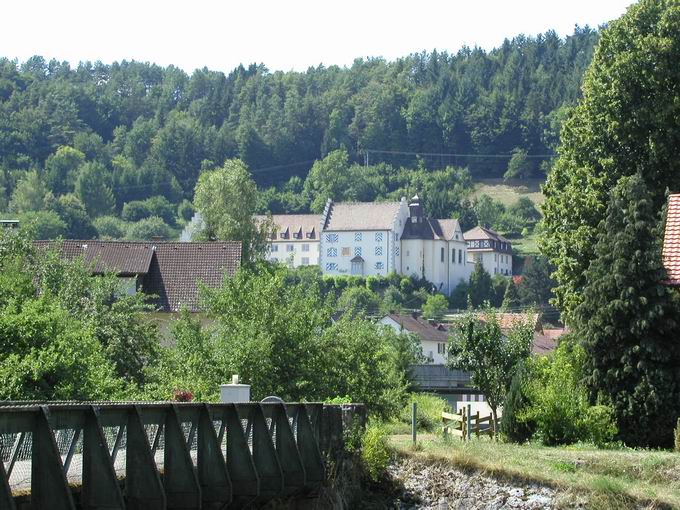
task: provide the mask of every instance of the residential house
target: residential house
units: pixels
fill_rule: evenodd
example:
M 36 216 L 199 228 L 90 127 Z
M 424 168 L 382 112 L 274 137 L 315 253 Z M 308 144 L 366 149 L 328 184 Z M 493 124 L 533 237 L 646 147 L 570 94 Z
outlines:
M 284 263 L 291 267 L 318 265 L 320 244 L 319 240 L 320 220 L 320 215 L 312 214 L 303 214 L 299 215 L 272 215 L 273 229 L 270 235 L 268 257 L 270 261 Z M 256 221 L 264 221 L 267 216 L 257 216 Z
M 336 203 L 328 201 L 321 217 L 320 226 L 321 232 L 319 262 L 322 272 L 329 275 L 384 276 L 393 271 L 400 272 L 400 237 L 409 214 L 406 199 L 402 198 L 400 202 L 373 202 L 369 203 L 353 202 Z
M 225 276 L 233 276 L 239 267 L 241 259 L 241 242 L 143 242 L 80 240 L 35 241 L 38 250 L 52 246 L 59 250 L 64 258 L 70 260 L 81 258 L 93 276 L 113 273 L 122 280 L 128 293 L 142 292 L 150 296 L 150 303 L 155 305 L 157 312 L 167 315 L 186 309 L 191 312 L 199 312 L 199 286 L 218 287 Z
M 663 264 L 666 270 L 667 278 L 664 283 L 671 286 L 680 286 L 680 194 L 674 194 L 669 196 L 662 254 Z
M 448 339 L 449 331 L 447 326 L 432 320 L 427 320 L 415 312 L 411 314 L 388 314 L 379 321 L 380 323 L 391 327 L 397 332 L 405 332 L 417 335 L 420 341 L 423 355 L 430 363 L 441 365 L 446 365 Z
M 401 260 L 400 273 L 426 279 L 434 284 L 440 292 L 449 295 L 461 281 L 467 281 L 474 266 L 467 260 L 467 247 L 458 219 L 434 219 L 426 218 L 419 198 L 416 194 L 409 204 L 409 216 L 401 237 Z
M 510 276 L 512 273 L 512 248 L 511 244 L 507 239 L 490 229 L 480 226 L 478 226 L 462 234 L 467 244 L 468 261 L 474 263 L 481 263 L 488 273 L 492 275 L 499 274 Z

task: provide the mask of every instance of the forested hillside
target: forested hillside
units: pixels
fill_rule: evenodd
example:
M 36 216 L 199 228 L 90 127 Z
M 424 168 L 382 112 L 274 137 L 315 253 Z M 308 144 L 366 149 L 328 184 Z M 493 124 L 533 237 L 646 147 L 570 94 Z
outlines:
M 204 69 L 188 75 L 180 69 L 136 62 L 80 64 L 75 68 L 66 63 L 34 57 L 23 63 L 0 58 L 0 211 L 32 215 L 48 226 L 46 233 L 60 233 L 73 237 L 88 237 L 104 231 L 113 238 L 117 227 L 112 217 L 121 217 L 139 228 L 131 237 L 142 237 L 156 228 L 175 227 L 191 215 L 194 186 L 201 170 L 220 166 L 228 158 L 239 157 L 249 166 L 260 189 L 277 186 L 264 195 L 261 209 L 306 210 L 313 206 L 314 195 L 292 205 L 281 201 L 278 193 L 298 194 L 312 164 L 340 147 L 347 150 L 349 161 L 363 161 L 365 150 L 421 153 L 421 159 L 401 154 L 370 153 L 371 163 L 384 162 L 395 168 L 467 167 L 472 177 L 498 177 L 509 171 L 519 178 L 545 174 L 549 154 L 553 153 L 565 107 L 577 99 L 583 72 L 591 58 L 598 31 L 581 27 L 564 40 L 551 31 L 534 38 L 519 36 L 491 51 L 463 48 L 457 53 L 414 54 L 390 63 L 380 59 L 358 60 L 349 68 L 319 67 L 300 72 L 270 72 L 262 65 L 241 66 L 227 75 Z M 390 188 L 369 193 L 369 198 L 390 194 Z M 452 154 L 432 158 L 429 153 Z

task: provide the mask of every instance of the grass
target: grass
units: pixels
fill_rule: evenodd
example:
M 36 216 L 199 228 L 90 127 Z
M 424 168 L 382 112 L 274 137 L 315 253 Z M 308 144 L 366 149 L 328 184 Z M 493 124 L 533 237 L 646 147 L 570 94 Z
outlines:
M 515 239 L 511 239 L 512 247 L 514 252 L 519 255 L 536 255 L 540 253 L 537 243 L 537 236 L 535 233 L 531 233 L 531 234 L 525 237 Z
M 618 509 L 637 508 L 680 508 L 680 454 L 663 451 L 620 449 L 601 450 L 591 446 L 547 447 L 535 444 L 521 445 L 494 442 L 487 439 L 474 439 L 469 442 L 463 442 L 458 439 L 446 440 L 434 435 L 419 436 L 419 449 L 414 450 L 409 436 L 391 436 L 391 445 L 402 455 L 410 455 L 428 462 L 446 462 L 464 469 L 479 470 L 501 478 L 516 479 L 548 485 L 558 489 L 563 496 L 556 502 L 560 508 L 571 508 L 574 500 L 585 498 L 588 508 Z
M 540 189 L 540 185 L 544 182 L 544 179 L 524 179 L 520 181 L 516 180 L 505 182 L 501 179 L 483 179 L 476 182 L 474 194 L 476 196 L 486 194 L 495 199 L 508 206 L 516 202 L 519 198 L 524 197 L 528 198 L 538 205 L 542 204 L 545 198 Z

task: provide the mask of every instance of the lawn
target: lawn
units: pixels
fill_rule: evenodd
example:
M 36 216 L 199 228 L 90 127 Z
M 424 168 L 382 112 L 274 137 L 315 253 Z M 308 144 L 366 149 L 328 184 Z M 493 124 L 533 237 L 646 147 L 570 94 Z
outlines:
M 513 204 L 521 197 L 527 197 L 538 205 L 542 204 L 545 198 L 540 189 L 540 185 L 544 183 L 544 179 L 534 179 L 512 180 L 506 182 L 501 179 L 483 179 L 475 182 L 475 188 L 474 195 L 478 196 L 482 194 L 486 194 L 502 203 L 506 206 Z
M 391 443 L 399 454 L 415 456 L 429 462 L 445 462 L 466 469 L 480 470 L 497 477 L 519 479 L 543 484 L 558 488 L 563 495 L 560 507 L 569 508 L 576 499 L 586 500 L 588 508 L 680 508 L 680 454 L 664 451 L 621 449 L 601 450 L 591 446 L 549 447 L 538 445 L 518 445 L 492 441 L 487 439 L 474 439 L 469 442 L 463 442 L 459 439 L 446 439 L 433 435 L 420 436 L 418 448 L 412 448 L 410 436 L 404 435 L 391 436 Z

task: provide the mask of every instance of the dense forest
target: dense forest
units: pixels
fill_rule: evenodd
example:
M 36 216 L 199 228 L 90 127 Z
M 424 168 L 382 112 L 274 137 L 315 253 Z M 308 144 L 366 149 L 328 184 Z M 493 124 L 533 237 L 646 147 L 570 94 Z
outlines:
M 554 152 L 566 108 L 578 98 L 583 74 L 591 59 L 598 31 L 579 27 L 564 40 L 552 31 L 533 37 L 519 36 L 488 52 L 478 48 L 464 48 L 454 54 L 437 52 L 414 54 L 389 63 L 382 59 L 357 60 L 348 68 L 318 66 L 303 72 L 270 72 L 262 65 L 240 66 L 228 74 L 201 69 L 190 75 L 177 68 L 137 62 L 69 64 L 36 56 L 25 62 L 0 58 L 0 212 L 38 217 L 45 235 L 60 233 L 73 237 L 116 236 L 118 218 L 137 228 L 130 238 L 177 226 L 191 216 L 194 187 L 201 170 L 221 166 L 226 159 L 238 157 L 246 163 L 263 194 L 261 209 L 299 211 L 314 209 L 314 185 L 304 200 L 292 204 L 280 198 L 286 194 L 298 196 L 313 163 L 342 148 L 348 163 L 363 163 L 367 149 L 370 163 L 381 163 L 383 182 L 387 173 L 403 174 L 413 167 L 425 171 L 450 167 L 465 168 L 473 178 L 509 175 L 519 178 L 544 175 Z M 363 194 L 362 198 L 382 198 L 403 185 Z

